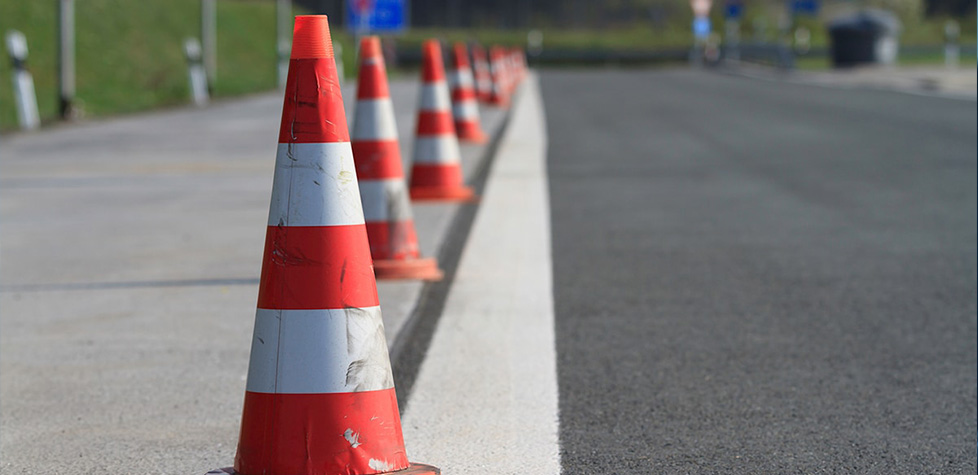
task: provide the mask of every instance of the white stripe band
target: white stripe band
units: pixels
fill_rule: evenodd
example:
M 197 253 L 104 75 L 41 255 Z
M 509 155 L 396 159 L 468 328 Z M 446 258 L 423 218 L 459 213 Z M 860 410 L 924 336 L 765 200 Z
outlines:
M 457 138 L 453 135 L 441 135 L 439 136 L 425 136 L 417 137 L 414 142 L 414 148 L 413 163 L 435 164 L 456 163 L 460 161 L 460 153 Z
M 393 105 L 391 99 L 387 98 L 363 99 L 357 101 L 355 107 L 355 114 L 351 140 L 396 140 L 398 137 Z
M 478 106 L 474 100 L 465 100 L 461 102 L 454 103 L 452 107 L 453 113 L 453 117 L 456 119 L 478 119 Z
M 419 106 L 419 111 L 445 111 L 449 109 L 451 104 L 450 95 L 445 81 L 438 81 L 436 82 L 423 84 L 421 88 Z
M 460 70 L 453 70 L 449 75 L 450 83 L 454 89 L 465 87 L 472 88 L 474 80 L 471 71 L 467 68 Z
M 380 307 L 319 310 L 283 310 L 257 309 L 246 389 L 251 392 L 304 394 L 321 393 L 341 393 L 387 389 L 392 388 L 393 384 Z
M 278 144 L 268 225 L 297 226 L 327 226 L 360 224 L 364 223 L 351 145 L 348 141 L 335 143 L 314 143 Z
M 362 199 L 365 222 L 387 222 L 391 221 L 402 222 L 412 219 L 409 197 L 405 183 L 402 178 L 380 180 L 362 180 L 359 185 Z

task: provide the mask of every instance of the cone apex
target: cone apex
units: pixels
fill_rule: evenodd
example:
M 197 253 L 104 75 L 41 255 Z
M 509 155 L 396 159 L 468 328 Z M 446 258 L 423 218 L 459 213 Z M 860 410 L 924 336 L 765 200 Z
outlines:
M 303 59 L 330 58 L 334 56 L 327 15 L 300 15 L 295 17 L 291 59 Z
M 360 52 L 361 58 L 367 59 L 368 58 L 376 58 L 381 56 L 380 38 L 376 36 L 368 36 L 361 39 L 360 48 Z

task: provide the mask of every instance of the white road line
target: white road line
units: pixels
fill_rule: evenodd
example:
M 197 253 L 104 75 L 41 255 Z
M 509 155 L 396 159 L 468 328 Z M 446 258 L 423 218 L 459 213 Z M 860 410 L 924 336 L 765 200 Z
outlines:
M 438 466 L 444 473 L 559 474 L 558 410 L 549 208 L 546 167 L 546 127 L 536 76 L 529 75 L 496 155 L 481 205 L 438 326 L 412 392 L 402 423 L 409 459 Z

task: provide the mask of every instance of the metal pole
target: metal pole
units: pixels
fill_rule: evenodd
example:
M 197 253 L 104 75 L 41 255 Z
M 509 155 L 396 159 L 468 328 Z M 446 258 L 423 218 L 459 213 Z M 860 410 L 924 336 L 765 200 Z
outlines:
M 277 0 L 276 5 L 276 40 L 278 57 L 277 66 L 277 78 L 279 87 L 284 88 L 286 84 L 290 53 L 290 36 L 292 24 L 292 9 L 291 0 Z
M 75 42 L 74 13 L 74 0 L 58 0 L 58 20 L 59 26 L 58 40 L 59 113 L 62 119 L 69 120 L 74 116 L 73 103 L 75 92 Z
M 208 89 L 212 91 L 216 81 L 217 75 L 217 69 L 216 14 L 216 0 L 201 0 L 201 37 L 203 62 L 208 82 Z

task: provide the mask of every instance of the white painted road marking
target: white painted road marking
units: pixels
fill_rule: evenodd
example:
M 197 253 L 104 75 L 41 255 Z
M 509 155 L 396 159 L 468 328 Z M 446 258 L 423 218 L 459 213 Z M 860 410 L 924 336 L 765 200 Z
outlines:
M 438 466 L 445 473 L 492 473 L 559 474 L 558 403 L 555 347 L 549 200 L 546 169 L 546 127 L 536 76 L 529 75 L 497 153 L 480 208 L 426 358 L 421 367 L 402 421 L 408 457 Z

